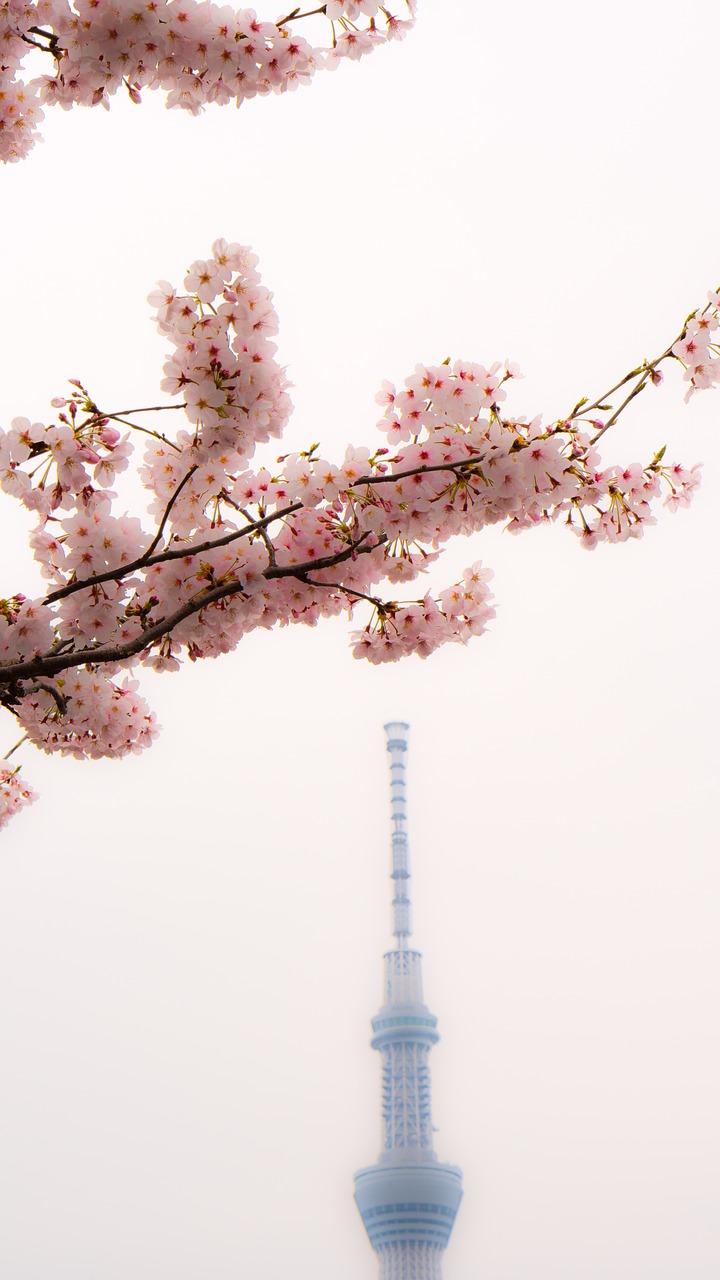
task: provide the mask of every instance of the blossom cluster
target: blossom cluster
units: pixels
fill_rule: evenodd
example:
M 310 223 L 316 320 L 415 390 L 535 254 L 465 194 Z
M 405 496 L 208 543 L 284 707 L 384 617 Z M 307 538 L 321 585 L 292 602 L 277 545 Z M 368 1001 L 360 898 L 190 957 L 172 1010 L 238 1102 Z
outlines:
M 317 69 L 346 57 L 356 60 L 380 44 L 403 36 L 413 21 L 414 0 L 405 0 L 407 17 L 392 16 L 377 0 L 329 0 L 324 10 L 331 23 L 332 48 L 316 47 L 289 29 L 300 15 L 298 8 L 276 23 L 260 21 L 252 9 L 238 11 L 203 0 L 154 0 L 150 3 L 123 0 L 0 0 L 0 159 L 6 162 L 22 159 L 36 142 L 43 105 L 108 107 L 110 97 L 123 87 L 137 104 L 144 88 L 164 90 L 169 108 L 179 107 L 198 115 L 208 103 L 221 104 L 294 89 L 310 80 Z M 50 60 L 49 73 L 24 82 L 21 75 L 24 58 L 39 49 Z
M 124 755 L 150 744 L 158 727 L 129 672 L 137 663 L 162 671 L 231 651 L 249 631 L 368 610 L 366 626 L 353 634 L 353 653 L 375 663 L 431 654 L 439 645 L 481 635 L 494 615 L 489 572 L 477 561 L 450 587 L 399 602 L 394 592 L 428 573 L 448 540 L 500 523 L 515 533 L 558 519 L 589 546 L 641 536 L 662 496 L 671 509 L 690 503 L 700 471 L 665 462 L 663 450 L 645 464 L 602 467 L 597 442 L 612 421 L 593 418 L 583 401 L 568 418 L 544 423 L 512 416 L 506 407 L 517 366 L 462 361 L 418 366 L 400 388 L 386 381 L 377 397 L 382 409 L 377 448 L 349 446 L 336 462 L 322 456 L 318 446 L 256 463 L 255 452 L 283 436 L 291 410 L 286 374 L 276 357 L 277 316 L 250 249 L 217 239 L 210 258 L 192 263 L 179 290 L 164 280 L 150 296 L 157 325 L 169 347 L 161 385 L 172 401 L 159 407 L 181 422 L 175 431 L 141 428 L 145 449 L 139 473 L 148 494 L 150 524 L 120 511 L 113 485 L 133 456 L 132 431 L 120 432 L 120 416 L 100 409 L 81 382 L 53 402 L 57 419 L 48 425 L 20 417 L 0 433 L 0 487 L 37 516 L 31 546 L 49 590 L 45 596 L 15 595 L 0 602 L 0 697 L 32 743 L 46 750 L 88 757 Z M 705 325 L 684 331 L 682 350 L 689 359 L 688 338 L 717 322 L 718 298 Z M 656 363 L 635 371 L 640 381 L 660 381 Z M 665 357 L 680 358 L 676 344 Z
M 374 622 L 362 631 L 354 634 L 354 656 L 365 658 L 374 664 L 397 660 L 411 651 L 424 658 L 447 642 L 466 642 L 473 636 L 482 634 L 495 613 L 490 603 L 492 595 L 488 584 L 494 575 L 478 561 L 466 570 L 461 581 L 440 593 L 436 601 L 429 593 L 420 601 L 400 607 L 386 604 L 377 607 Z
M 137 682 L 126 678 L 120 684 L 90 669 L 77 669 L 56 680 L 57 690 L 54 697 L 47 687 L 32 685 L 23 698 L 18 713 L 18 719 L 29 740 L 42 749 L 80 758 L 118 758 L 148 746 L 157 735 L 158 728 L 155 716 L 137 690 Z
M 685 366 L 684 379 L 690 383 L 685 399 L 689 400 L 694 393 L 700 390 L 712 388 L 720 383 L 720 345 L 715 336 L 718 332 L 718 308 L 720 304 L 720 291 L 708 292 L 708 306 L 701 312 L 697 312 L 689 318 L 682 336 L 672 347 L 672 354 Z
M 20 778 L 18 769 L 13 769 L 4 763 L 0 763 L 0 829 L 6 826 L 10 819 L 23 808 L 33 802 L 38 797 L 33 789 Z

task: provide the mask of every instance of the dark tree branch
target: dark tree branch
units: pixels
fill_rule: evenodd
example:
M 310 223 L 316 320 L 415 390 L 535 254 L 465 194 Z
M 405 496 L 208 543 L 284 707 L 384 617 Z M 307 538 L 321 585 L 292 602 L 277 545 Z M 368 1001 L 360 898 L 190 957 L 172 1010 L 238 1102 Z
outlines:
M 59 690 L 54 686 L 41 679 L 36 679 L 26 692 L 30 693 L 37 690 L 41 690 L 47 693 L 52 697 L 56 704 L 60 714 L 64 715 L 67 710 L 67 701 Z
M 27 29 L 33 35 L 39 36 L 42 40 L 46 40 L 48 43 L 44 44 L 32 39 L 29 34 L 17 32 L 22 40 L 40 51 L 49 53 L 59 63 L 66 52 L 64 48 L 59 45 L 59 38 L 54 32 L 46 30 L 38 26 L 32 26 Z
M 263 575 L 267 579 L 290 577 L 296 577 L 302 582 L 307 573 L 331 568 L 352 558 L 356 555 L 366 554 L 383 545 L 388 541 L 387 535 L 380 535 L 371 547 L 366 545 L 370 532 L 364 532 L 357 540 L 351 543 L 340 552 L 324 557 L 320 557 L 301 565 L 290 565 L 269 567 Z M 313 584 L 321 586 L 326 584 Z
M 33 39 L 28 35 L 24 33 L 18 33 L 23 41 L 32 47 L 39 50 L 50 54 L 58 60 L 61 56 L 56 49 L 51 46 L 43 44 Z

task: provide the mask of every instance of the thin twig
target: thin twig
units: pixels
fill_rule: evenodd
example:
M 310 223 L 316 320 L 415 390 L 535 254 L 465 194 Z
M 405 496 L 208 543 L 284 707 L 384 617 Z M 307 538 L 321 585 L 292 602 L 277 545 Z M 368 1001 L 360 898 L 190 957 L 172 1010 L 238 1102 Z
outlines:
M 271 567 L 276 565 L 276 554 L 274 545 L 268 534 L 266 526 L 258 531 L 267 551 Z M 246 508 L 237 508 L 249 523 L 252 517 Z
M 102 418 L 119 422 L 123 425 L 125 425 L 136 431 L 160 440 L 164 443 L 173 448 L 176 452 L 181 453 L 182 449 L 177 445 L 170 441 L 163 435 L 134 423 L 129 421 L 118 414 L 106 413 L 97 416 Z
M 26 734 L 3 756 L 3 760 L 8 760 L 14 753 L 17 750 L 28 740 L 28 735 Z
M 604 425 L 596 433 L 591 440 L 591 444 L 595 444 L 616 421 L 627 406 L 645 387 L 650 376 L 661 362 L 672 354 L 672 348 L 679 339 L 676 339 L 665 351 L 644 369 L 636 385 Z
M 134 408 L 130 408 L 123 410 L 119 410 L 114 413 L 106 413 L 93 406 L 91 413 L 90 423 L 95 419 L 108 418 L 112 418 L 129 414 L 167 411 L 180 409 L 184 409 L 188 406 L 184 403 L 178 404 Z
M 370 596 L 358 590 L 341 583 L 328 583 L 315 581 L 306 576 L 302 580 L 309 585 L 318 588 L 338 590 L 352 595 L 360 599 L 363 599 L 374 605 L 375 608 L 384 609 L 383 601 L 379 598 Z
M 278 19 L 274 25 L 279 28 L 283 26 L 290 21 L 297 21 L 307 17 L 326 13 L 326 3 L 317 8 L 303 13 L 299 12 L 299 7 L 282 18 Z

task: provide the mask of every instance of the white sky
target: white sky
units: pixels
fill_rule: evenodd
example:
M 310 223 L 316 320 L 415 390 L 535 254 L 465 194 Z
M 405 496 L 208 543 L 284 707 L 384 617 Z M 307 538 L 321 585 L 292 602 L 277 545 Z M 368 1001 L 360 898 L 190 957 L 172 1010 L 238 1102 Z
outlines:
M 375 1160 L 379 1144 L 379 1061 L 367 1045 L 389 938 L 389 808 L 383 721 L 410 720 L 410 820 L 416 941 L 425 954 L 426 994 L 444 1037 L 432 1056 L 438 1154 L 464 1168 L 465 1195 L 445 1264 L 447 1280 L 716 1280 L 720 1269 L 717 782 L 717 534 L 720 394 L 699 396 L 686 408 L 679 374 L 646 395 L 606 440 L 607 461 L 644 461 L 659 444 L 685 462 L 706 461 L 705 484 L 690 512 L 663 515 L 641 543 L 585 554 L 562 528 L 463 543 L 435 567 L 442 586 L 478 556 L 496 570 L 497 621 L 474 645 L 378 671 L 351 660 L 345 623 L 250 636 L 232 657 L 143 682 L 165 730 L 150 753 L 118 763 L 85 764 L 18 753 L 42 799 L 3 833 L 1 864 L 0 1274 L 11 1280 L 367 1280 L 377 1269 L 351 1197 L 353 1169 Z M 322 439 L 328 454 L 373 440 L 380 378 L 404 379 L 418 360 L 515 358 L 527 376 L 515 392 L 518 411 L 558 415 L 664 347 L 720 277 L 720 183 L 710 111 L 717 82 L 720 12 L 715 4 L 615 3 L 424 4 L 409 40 L 288 96 L 192 117 L 115 100 L 111 112 L 47 112 L 45 145 L 3 174 L 4 416 L 44 417 L 67 377 L 81 376 L 108 409 L 156 401 L 163 351 L 144 299 L 157 278 L 177 280 L 218 235 L 254 245 L 281 318 L 280 353 L 296 386 L 288 449 Z M 4 499 L 2 594 L 33 586 L 19 513 Z M 2 751 L 19 735 L 8 717 Z

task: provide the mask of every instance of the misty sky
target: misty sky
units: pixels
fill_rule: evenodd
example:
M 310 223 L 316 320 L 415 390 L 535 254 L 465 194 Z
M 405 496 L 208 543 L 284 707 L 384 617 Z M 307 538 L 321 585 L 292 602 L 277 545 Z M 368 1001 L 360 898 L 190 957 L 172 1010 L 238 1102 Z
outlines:
M 659 445 L 685 463 L 706 462 L 704 484 L 690 511 L 662 515 L 641 542 L 585 553 L 561 526 L 512 537 L 495 529 L 449 550 L 430 580 L 444 587 L 478 557 L 495 570 L 496 622 L 473 644 L 378 670 L 351 659 L 346 621 L 249 636 L 234 655 L 142 682 L 165 730 L 149 753 L 119 762 L 85 763 L 17 753 L 41 798 L 1 836 L 0 1277 L 16 1280 L 374 1280 L 378 1270 L 352 1200 L 352 1172 L 378 1156 L 379 1059 L 368 1046 L 390 934 L 388 777 L 382 723 L 409 720 L 409 821 L 416 944 L 424 952 L 425 992 L 443 1038 L 431 1056 L 437 1154 L 464 1168 L 465 1194 L 444 1266 L 448 1280 L 716 1280 L 720 1270 L 717 774 L 717 535 L 720 391 L 684 403 L 679 370 L 660 389 L 647 391 L 602 443 L 605 462 L 645 461 Z M 279 352 L 294 384 L 295 412 L 281 453 L 321 439 L 327 457 L 375 440 L 377 386 L 447 357 L 517 360 L 526 376 L 511 400 L 518 413 L 563 414 L 666 346 L 720 278 L 720 183 L 710 111 L 717 83 L 720 13 L 713 3 L 546 4 L 421 3 L 417 28 L 404 42 L 288 96 L 190 116 L 114 99 L 111 111 L 47 112 L 44 145 L 2 174 L 3 417 L 43 418 L 68 377 L 80 377 L 103 406 L 156 403 L 164 351 L 144 298 L 159 277 L 177 281 L 218 235 L 252 245 L 280 316 Z M 29 522 L 3 497 L 2 595 L 39 584 L 22 536 Z M 0 756 L 20 736 L 6 715 Z

